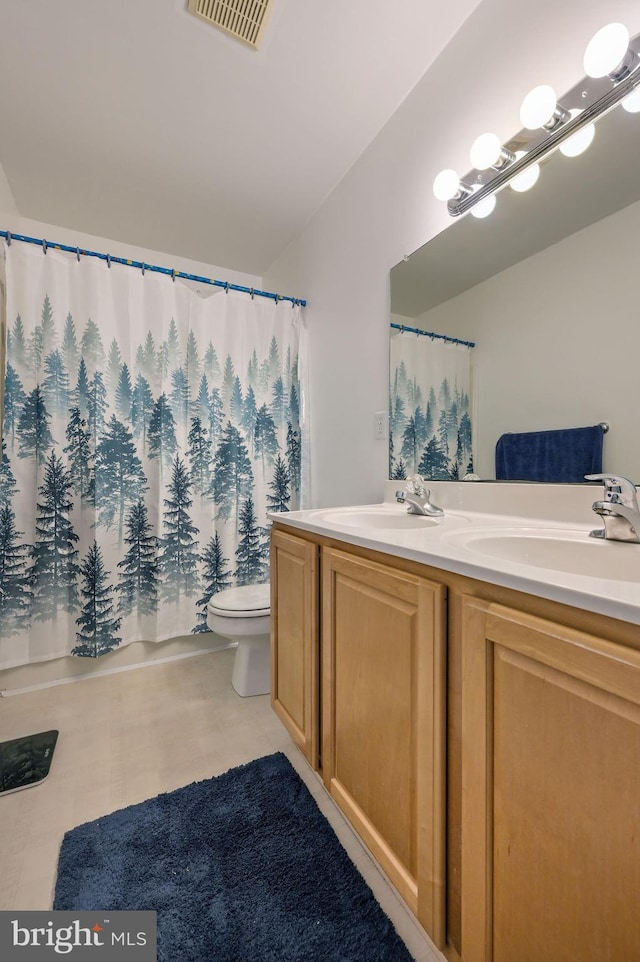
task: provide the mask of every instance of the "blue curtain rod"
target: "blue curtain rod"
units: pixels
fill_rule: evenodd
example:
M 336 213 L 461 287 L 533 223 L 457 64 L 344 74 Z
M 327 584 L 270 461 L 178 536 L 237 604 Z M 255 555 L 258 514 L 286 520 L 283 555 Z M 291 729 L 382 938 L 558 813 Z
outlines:
M 402 333 L 412 333 L 429 337 L 433 339 L 440 339 L 446 342 L 458 344 L 472 348 L 476 346 L 474 342 L 469 341 L 456 338 L 441 334 L 426 331 L 412 327 L 391 322 L 390 327 L 398 330 Z
M 113 263 L 141 269 L 143 274 L 147 270 L 171 276 L 173 280 L 177 278 L 189 280 L 224 288 L 227 292 L 231 290 L 250 294 L 252 298 L 258 296 L 269 298 L 276 302 L 283 301 L 291 302 L 293 306 L 306 306 L 306 300 L 264 291 L 184 272 L 136 261 L 59 243 L 49 242 L 45 240 L 0 230 L 0 237 L 4 237 L 9 245 L 14 240 L 41 246 L 45 255 L 48 248 L 55 249 L 75 254 L 79 260 L 81 256 L 94 257 L 106 261 L 108 267 Z

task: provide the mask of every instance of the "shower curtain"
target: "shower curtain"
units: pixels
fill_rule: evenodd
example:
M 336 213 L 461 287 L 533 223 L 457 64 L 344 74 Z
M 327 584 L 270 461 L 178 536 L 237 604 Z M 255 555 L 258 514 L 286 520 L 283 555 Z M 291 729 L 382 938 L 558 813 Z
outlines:
M 6 347 L 2 457 L 0 465 L 0 669 L 67 655 L 95 657 L 137 640 L 157 641 L 205 631 L 209 596 L 226 587 L 268 581 L 268 510 L 288 511 L 305 505 L 306 465 L 304 324 L 300 306 L 212 287 L 204 297 L 179 280 L 88 257 L 71 256 L 16 242 L 3 248 L 6 288 Z
M 427 480 L 457 480 L 473 472 L 471 394 L 471 347 L 452 340 L 392 330 L 390 341 L 390 425 L 389 478 L 404 479 L 417 473 Z

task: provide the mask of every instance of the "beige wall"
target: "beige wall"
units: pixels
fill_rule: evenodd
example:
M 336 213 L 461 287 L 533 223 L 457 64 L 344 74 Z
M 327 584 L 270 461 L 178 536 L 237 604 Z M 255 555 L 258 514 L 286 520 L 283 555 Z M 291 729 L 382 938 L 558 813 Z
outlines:
M 0 229 L 4 230 L 8 229 L 15 230 L 13 220 L 18 214 L 17 208 L 2 166 L 0 164 L 0 216 L 1 222 Z M 12 220 L 7 226 L 6 220 Z

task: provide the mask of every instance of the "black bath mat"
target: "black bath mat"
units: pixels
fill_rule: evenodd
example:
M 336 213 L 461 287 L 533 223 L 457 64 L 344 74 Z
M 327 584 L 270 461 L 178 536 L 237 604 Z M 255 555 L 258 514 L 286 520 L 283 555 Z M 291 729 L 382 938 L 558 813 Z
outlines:
M 282 752 L 234 768 L 219 777 L 192 784 L 79 826 L 65 835 L 60 852 L 54 908 L 61 910 L 156 910 L 158 962 L 412 962 L 409 953 L 302 781 Z
M 0 795 L 28 788 L 41 782 L 49 773 L 58 734 L 56 729 L 2 742 L 0 746 Z

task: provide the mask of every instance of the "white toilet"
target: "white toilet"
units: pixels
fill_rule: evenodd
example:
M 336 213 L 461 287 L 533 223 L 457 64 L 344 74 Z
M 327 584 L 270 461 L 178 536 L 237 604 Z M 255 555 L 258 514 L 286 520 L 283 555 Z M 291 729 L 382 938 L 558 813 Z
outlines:
M 243 697 L 270 693 L 270 585 L 267 583 L 234 587 L 214 594 L 208 603 L 207 624 L 215 632 L 225 638 L 238 643 L 232 675 L 232 684 L 236 692 Z

